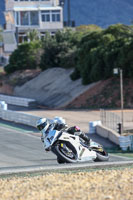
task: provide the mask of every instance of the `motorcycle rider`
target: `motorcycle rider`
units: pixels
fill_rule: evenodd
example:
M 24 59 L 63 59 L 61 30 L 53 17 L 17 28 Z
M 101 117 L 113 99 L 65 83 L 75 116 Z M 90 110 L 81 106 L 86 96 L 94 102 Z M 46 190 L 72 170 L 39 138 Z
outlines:
M 50 121 L 46 118 L 40 118 L 36 123 L 37 130 L 38 129 L 41 133 L 41 141 L 44 142 L 44 138 L 45 136 L 48 132 L 52 126 L 52 122 L 51 124 Z
M 67 132 L 70 134 L 77 135 L 81 138 L 82 138 L 85 144 L 88 145 L 90 144 L 90 138 L 83 132 L 82 132 L 78 126 L 73 126 L 69 128 L 68 127 Z
M 41 118 L 37 121 L 36 125 L 38 129 L 38 130 L 42 132 L 41 139 L 43 143 L 44 141 L 45 134 L 47 134 L 49 130 L 53 127 L 54 129 L 59 131 L 63 130 L 69 134 L 77 135 L 81 138 L 82 138 L 85 144 L 88 145 L 90 144 L 90 138 L 83 132 L 82 132 L 78 126 L 73 126 L 69 128 L 68 127 L 65 121 L 66 120 L 61 117 L 56 117 L 52 120 L 49 120 L 45 118 Z

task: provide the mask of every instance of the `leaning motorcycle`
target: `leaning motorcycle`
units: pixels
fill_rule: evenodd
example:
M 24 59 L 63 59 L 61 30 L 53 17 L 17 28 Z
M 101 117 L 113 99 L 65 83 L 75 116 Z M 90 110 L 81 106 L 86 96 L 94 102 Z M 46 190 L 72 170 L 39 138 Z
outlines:
M 109 156 L 108 154 L 101 145 L 91 140 L 90 139 L 90 144 L 89 146 L 84 144 L 79 137 L 79 136 L 68 134 L 68 133 L 64 131 L 60 131 L 52 129 L 51 129 L 45 134 L 44 141 L 44 147 L 46 151 L 52 151 L 57 157 L 57 162 L 60 163 L 72 163 L 90 161 L 107 161 L 109 160 Z

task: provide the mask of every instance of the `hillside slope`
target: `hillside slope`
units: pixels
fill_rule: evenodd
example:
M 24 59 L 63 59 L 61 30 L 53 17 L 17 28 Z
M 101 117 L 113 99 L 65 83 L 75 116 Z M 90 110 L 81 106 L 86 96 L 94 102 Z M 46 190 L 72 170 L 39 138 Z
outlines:
M 94 24 L 98 25 L 102 27 L 106 27 L 112 24 L 120 23 L 129 25 L 133 19 L 133 1 L 131 0 L 86 0 L 80 1 L 82 0 L 75 0 L 71 1 L 71 19 L 76 21 L 76 26 L 78 26 L 82 24 Z M 67 19 L 67 2 L 66 0 L 65 11 L 65 19 Z
M 112 108 L 116 109 L 121 108 L 120 91 L 120 82 L 119 78 L 112 78 L 105 80 L 101 81 L 98 85 L 96 85 L 92 88 L 89 89 L 82 94 L 80 95 L 67 105 L 66 108 L 77 108 L 88 109 L 107 108 Z M 124 104 L 124 108 L 133 109 L 133 80 L 129 79 L 123 79 L 123 88 Z
M 18 71 L 10 75 L 0 74 L 0 93 L 4 94 L 20 96 L 32 98 L 36 99 L 39 103 L 47 107 L 54 108 L 65 108 L 72 109 L 76 108 L 81 109 L 88 109 L 111 108 L 117 109 L 121 107 L 120 103 L 120 78 L 115 77 L 85 86 L 81 85 L 81 79 L 74 81 L 70 80 L 70 75 L 73 71 L 60 68 L 53 68 L 42 72 L 39 70 L 24 70 Z M 128 108 L 133 109 L 133 80 L 125 78 L 123 80 L 124 108 Z
M 4 0 L 0 0 L 0 25 L 3 25 L 5 22 L 4 15 L 3 11 L 4 13 L 5 7 Z
M 42 72 L 37 76 L 31 80 L 27 82 L 21 86 L 16 86 L 14 90 L 14 95 L 24 97 L 32 98 L 36 100 L 39 103 L 45 106 L 50 107 L 61 107 L 66 105 L 81 94 L 87 90 L 95 85 L 96 83 L 91 84 L 86 86 L 82 85 L 81 80 L 81 79 L 74 81 L 73 82 L 70 78 L 70 74 L 71 74 L 73 70 L 71 69 L 55 68 L 51 68 L 53 69 L 49 69 Z
M 133 1 L 131 0 L 82 0 L 84 1 L 78 0 L 71 0 L 71 19 L 76 21 L 76 26 L 78 26 L 84 24 L 95 24 L 102 27 L 106 27 L 112 24 L 120 23 L 129 25 L 133 19 Z M 4 0 L 0 0 L 0 24 L 2 24 L 5 22 L 4 17 L 3 10 L 4 12 Z M 64 15 L 66 21 L 67 18 L 67 0 L 65 2 L 64 11 Z

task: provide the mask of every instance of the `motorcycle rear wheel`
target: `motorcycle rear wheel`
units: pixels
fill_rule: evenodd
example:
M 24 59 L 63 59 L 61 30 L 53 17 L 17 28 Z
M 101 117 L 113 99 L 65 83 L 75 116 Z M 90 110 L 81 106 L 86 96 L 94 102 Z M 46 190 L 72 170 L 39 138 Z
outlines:
M 100 162 L 104 161 L 108 161 L 109 160 L 109 156 L 107 152 L 103 150 L 103 152 L 96 151 L 96 155 L 97 155 L 96 159 L 93 161 L 97 162 L 102 161 Z
M 57 161 L 60 160 L 61 160 L 62 164 L 63 162 L 66 163 L 76 163 L 78 159 L 77 153 L 76 150 L 73 145 L 72 145 L 68 142 L 59 142 L 59 143 L 52 147 L 53 154 L 54 152 L 57 156 Z

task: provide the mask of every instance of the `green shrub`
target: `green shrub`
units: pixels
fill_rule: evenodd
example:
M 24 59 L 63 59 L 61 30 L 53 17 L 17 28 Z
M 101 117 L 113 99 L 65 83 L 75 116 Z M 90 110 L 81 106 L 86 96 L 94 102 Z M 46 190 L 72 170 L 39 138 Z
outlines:
M 51 37 L 48 33 L 45 37 L 43 43 L 43 53 L 41 58 L 40 67 L 43 70 L 50 68 L 57 67 L 67 68 L 71 68 L 75 66 L 76 60 L 76 55 L 78 39 L 76 41 L 76 37 L 74 37 L 74 32 L 70 29 L 65 29 L 67 30 L 59 31 L 57 32 L 54 37 Z
M 37 40 L 37 34 L 34 30 L 29 36 L 33 41 L 29 43 L 25 43 L 19 46 L 12 54 L 10 58 L 9 63 L 5 68 L 6 73 L 11 73 L 17 70 L 22 69 L 28 69 L 35 68 L 39 66 L 43 70 L 54 67 L 71 68 L 71 67 L 75 69 L 71 76 L 72 80 L 75 80 L 81 77 L 82 79 L 82 83 L 85 84 L 105 79 L 112 77 L 113 73 L 113 68 L 122 68 L 124 76 L 132 78 L 133 76 L 133 27 L 120 24 L 115 24 L 117 25 L 112 25 L 105 29 L 104 30 L 94 25 L 88 26 L 84 26 L 76 27 L 75 31 L 71 29 L 65 29 L 61 31 L 58 31 L 52 38 L 48 32 L 42 41 Z
M 40 51 L 41 45 L 39 41 L 33 41 L 35 42 L 25 43 L 24 43 L 18 46 L 18 47 L 11 55 L 9 60 L 9 64 L 6 66 L 5 67 L 5 71 L 8 73 L 12 73 L 17 70 L 28 69 L 34 69 L 38 67 L 38 61 L 37 56 L 39 49 Z
M 133 43 L 133 29 L 131 26 L 127 26 L 119 24 L 115 25 L 113 25 L 108 28 L 104 30 L 99 30 L 92 32 L 89 33 L 83 36 L 80 43 L 80 47 L 78 51 L 78 59 L 76 65 L 80 74 L 81 75 L 83 84 L 86 84 L 111 77 L 112 77 L 113 72 L 113 68 L 122 68 L 124 73 L 124 76 L 129 77 L 133 77 Z

